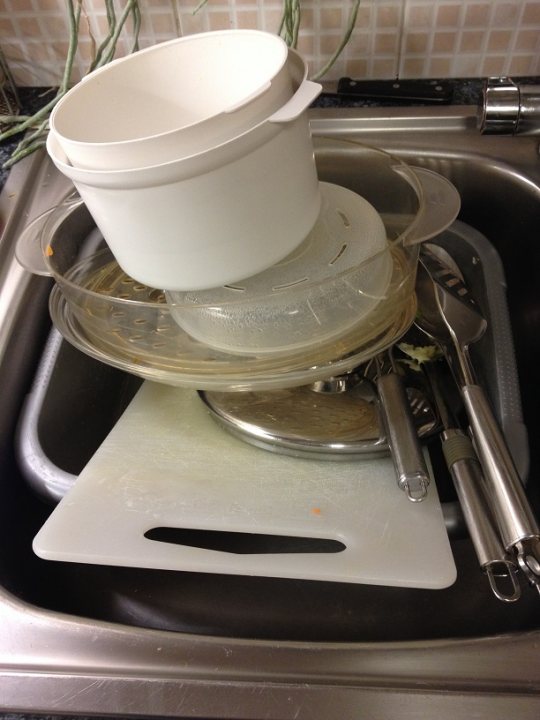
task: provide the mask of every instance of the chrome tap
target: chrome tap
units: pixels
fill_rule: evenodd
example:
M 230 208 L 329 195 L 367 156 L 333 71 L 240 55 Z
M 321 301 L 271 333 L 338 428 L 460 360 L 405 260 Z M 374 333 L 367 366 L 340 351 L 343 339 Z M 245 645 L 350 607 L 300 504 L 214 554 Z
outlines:
M 540 134 L 540 85 L 517 83 L 507 76 L 498 78 L 489 78 L 485 85 L 483 95 L 483 104 L 480 110 L 480 128 L 482 133 L 489 134 Z

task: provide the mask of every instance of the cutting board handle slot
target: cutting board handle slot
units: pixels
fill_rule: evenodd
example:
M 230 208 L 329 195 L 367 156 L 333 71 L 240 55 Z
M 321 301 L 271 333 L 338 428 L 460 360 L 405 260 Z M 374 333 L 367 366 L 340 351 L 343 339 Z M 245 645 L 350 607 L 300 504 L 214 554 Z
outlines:
M 318 553 L 323 554 L 343 552 L 346 548 L 345 544 L 337 540 L 325 538 L 307 537 L 211 530 L 167 527 L 155 527 L 144 533 L 145 538 L 154 541 L 215 551 L 237 554 L 279 554 Z

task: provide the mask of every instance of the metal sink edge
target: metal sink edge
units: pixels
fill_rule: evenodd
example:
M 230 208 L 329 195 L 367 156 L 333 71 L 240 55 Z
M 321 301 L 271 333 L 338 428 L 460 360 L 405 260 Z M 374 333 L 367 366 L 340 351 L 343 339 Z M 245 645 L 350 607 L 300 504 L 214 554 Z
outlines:
M 136 679 L 139 701 L 151 687 L 154 698 L 160 687 L 175 688 L 178 694 L 175 701 L 190 694 L 190 687 L 213 689 L 217 683 L 243 693 L 249 688 L 258 686 L 284 700 L 293 687 L 324 688 L 330 693 L 348 690 L 412 691 L 426 695 L 444 692 L 467 696 L 488 694 L 499 698 L 505 695 L 531 696 L 540 708 L 540 669 L 538 665 L 539 632 L 463 640 L 365 644 L 241 640 L 180 634 L 133 628 L 48 612 L 26 605 L 4 591 L 0 591 L 0 619 L 3 627 L 0 645 L 0 708 L 51 712 L 130 712 L 130 708 L 119 705 L 115 682 L 125 687 Z M 164 704 L 156 701 L 150 712 L 134 703 L 131 712 L 138 714 L 167 715 L 171 711 L 170 699 Z M 46 691 L 59 694 L 52 707 L 46 703 L 38 687 L 55 688 Z M 263 717 L 288 717 L 282 709 Z M 103 685 L 115 690 L 109 695 L 102 693 Z M 243 717 L 230 712 L 228 708 L 225 717 Z M 21 678 L 27 678 L 29 684 L 19 685 Z

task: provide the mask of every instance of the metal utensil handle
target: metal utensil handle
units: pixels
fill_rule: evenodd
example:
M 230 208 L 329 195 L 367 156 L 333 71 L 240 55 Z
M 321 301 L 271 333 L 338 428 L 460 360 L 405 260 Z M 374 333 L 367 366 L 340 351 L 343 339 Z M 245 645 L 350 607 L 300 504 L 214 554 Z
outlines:
M 520 598 L 521 592 L 516 566 L 506 554 L 495 526 L 483 489 L 483 480 L 481 468 L 471 440 L 457 425 L 447 404 L 440 386 L 440 378 L 436 363 L 426 363 L 423 368 L 430 383 L 433 395 L 444 429 L 441 435 L 442 448 L 447 467 L 450 473 L 481 569 L 485 572 L 494 595 L 503 602 L 514 602 Z
M 489 403 L 481 386 L 465 384 L 462 388 L 463 398 L 479 459 L 483 469 L 486 492 L 498 525 L 505 548 L 509 550 L 523 539 L 540 536 L 540 530 L 528 502 L 520 479 L 503 436 L 495 419 Z
M 450 429 L 443 432 L 441 436 L 443 451 L 448 468 L 451 474 L 473 544 L 482 568 L 487 564 L 504 558 L 505 551 L 495 530 L 490 520 L 487 507 L 481 489 L 481 470 L 470 439 L 459 429 Z
M 379 395 L 382 419 L 390 452 L 396 472 L 399 487 L 406 492 L 411 501 L 418 502 L 425 498 L 430 480 L 422 451 L 411 415 L 410 408 L 403 383 L 399 375 L 394 372 L 377 377 L 377 387 Z
M 481 568 L 487 575 L 493 592 L 498 599 L 504 602 L 516 602 L 521 596 L 521 589 L 517 577 L 515 564 L 509 560 L 491 519 L 491 514 L 482 490 L 482 475 L 480 466 L 470 438 L 458 428 L 449 428 L 441 434 L 443 453 L 456 490 L 470 536 Z

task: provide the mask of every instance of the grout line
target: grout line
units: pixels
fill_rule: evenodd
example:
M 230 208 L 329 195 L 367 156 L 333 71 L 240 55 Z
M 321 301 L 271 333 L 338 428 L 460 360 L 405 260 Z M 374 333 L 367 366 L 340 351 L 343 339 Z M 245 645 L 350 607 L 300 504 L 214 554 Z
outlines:
M 452 56 L 451 71 L 450 73 L 452 77 L 456 77 L 461 73 L 457 73 L 456 68 L 456 60 L 460 55 L 460 47 L 463 37 L 464 26 L 466 7 L 465 3 L 461 3 L 458 18 L 456 30 L 456 49 Z
M 325 60 L 321 58 L 320 29 L 320 7 L 313 5 L 313 55 L 314 59 L 313 66 L 318 63 L 319 67 L 312 67 L 312 74 L 320 69 L 324 66 Z
M 399 37 L 397 54 L 396 59 L 396 80 L 398 80 L 403 73 L 403 66 L 404 58 L 403 51 L 405 39 L 405 17 L 408 0 L 401 0 L 401 9 L 398 29 Z
M 489 40 L 491 33 L 494 29 L 493 25 L 493 21 L 495 9 L 495 5 L 490 3 L 490 7 L 486 27 L 484 31 L 480 51 L 479 49 L 480 55 L 479 61 L 480 67 L 484 67 L 484 64 L 489 54 L 488 49 L 489 44 Z
M 518 16 L 513 28 L 510 42 L 510 46 L 507 55 L 504 65 L 504 75 L 511 75 L 511 65 L 514 55 L 518 33 L 522 26 L 523 17 L 526 3 L 522 2 L 520 8 Z
M 424 65 L 424 69 L 423 76 L 426 77 L 432 78 L 435 76 L 431 71 L 433 60 L 433 51 L 435 40 L 435 34 L 437 30 L 437 12 L 436 10 L 438 6 L 435 6 L 434 14 L 433 19 L 433 24 L 428 34 L 427 45 L 425 54 L 426 58 Z
M 180 17 L 177 0 L 169 0 L 172 13 L 174 21 L 174 26 L 175 32 L 177 37 L 181 37 L 183 33 L 182 32 Z
M 374 51 L 375 25 L 376 27 L 375 16 L 376 11 L 374 3 L 370 2 L 370 20 L 368 30 L 368 43 L 366 63 L 367 69 L 367 77 L 372 78 L 374 74 L 373 70 L 374 64 Z
M 228 0 L 228 2 L 224 9 L 227 12 L 229 20 L 229 27 L 234 28 L 238 28 L 237 15 L 237 3 L 233 0 Z

